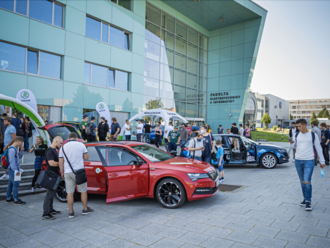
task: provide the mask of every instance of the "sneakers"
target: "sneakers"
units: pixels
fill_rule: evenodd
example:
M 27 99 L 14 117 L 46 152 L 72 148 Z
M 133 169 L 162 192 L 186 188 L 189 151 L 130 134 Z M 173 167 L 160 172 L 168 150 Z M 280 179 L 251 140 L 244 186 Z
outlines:
M 34 187 L 31 187 L 30 191 L 33 192 L 34 192 Z
M 220 182 L 224 182 L 225 180 L 223 176 L 220 180 L 222 181 Z
M 18 201 L 14 201 L 14 205 L 24 205 L 27 203 L 21 200 L 19 198 Z
M 53 210 L 50 211 L 50 214 L 53 215 L 61 214 L 61 211 L 57 211 L 53 209 Z
M 69 212 L 68 216 L 70 219 L 75 217 L 74 214 L 74 212 L 70 213 Z
M 305 206 L 306 205 L 305 198 L 300 204 L 300 206 Z
M 89 207 L 87 207 L 87 210 L 82 210 L 82 213 L 83 215 L 87 215 L 95 211 Z
M 56 218 L 50 214 L 45 214 L 47 215 L 43 215 L 42 218 L 44 220 L 53 220 Z
M 9 175 L 7 174 L 3 174 L 2 178 L 1 176 L 0 179 L 1 180 L 9 180 Z
M 14 201 L 14 199 L 12 198 L 9 200 L 6 199 L 5 203 L 15 202 Z
M 306 202 L 305 210 L 307 211 L 311 211 L 312 209 L 311 203 L 310 202 Z

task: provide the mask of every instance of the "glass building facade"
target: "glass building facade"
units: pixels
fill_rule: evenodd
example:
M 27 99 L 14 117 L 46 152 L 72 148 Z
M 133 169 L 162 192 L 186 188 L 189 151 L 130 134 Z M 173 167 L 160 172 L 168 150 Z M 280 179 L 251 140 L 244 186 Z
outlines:
M 233 122 L 242 122 L 244 113 L 267 12 L 263 8 L 248 0 L 239 1 L 233 0 L 206 1 L 138 0 L 81 0 L 77 1 L 65 0 L 0 0 L 0 41 L 0 93 L 14 98 L 20 89 L 30 89 L 34 94 L 42 117 L 51 121 L 80 121 L 83 114 L 95 111 L 96 104 L 100 102 L 107 104 L 112 116 L 124 120 L 147 109 L 163 108 L 177 112 L 190 121 L 195 120 L 207 122 L 214 130 L 221 124 L 226 128 Z

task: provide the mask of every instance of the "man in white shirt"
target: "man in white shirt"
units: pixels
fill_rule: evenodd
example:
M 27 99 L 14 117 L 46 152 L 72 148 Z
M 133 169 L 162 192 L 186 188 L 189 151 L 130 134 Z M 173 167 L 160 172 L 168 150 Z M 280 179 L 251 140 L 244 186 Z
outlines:
M 74 218 L 74 212 L 73 208 L 75 187 L 76 185 L 76 175 L 74 174 L 77 170 L 84 169 L 84 161 L 89 159 L 88 151 L 83 143 L 77 141 L 78 137 L 76 133 L 71 133 L 69 136 L 69 141 L 65 145 L 61 147 L 59 155 L 59 164 L 61 175 L 65 180 L 65 184 L 67 196 L 67 201 L 69 209 L 68 218 Z M 83 208 L 82 213 L 84 216 L 95 211 L 87 206 L 87 182 L 82 184 L 77 185 L 78 192 L 82 193 L 81 194 L 81 200 L 83 204 Z M 72 168 L 74 171 L 73 173 Z
M 164 137 L 166 142 L 167 144 L 168 142 L 168 138 L 169 132 L 174 130 L 172 122 L 169 122 L 169 125 L 165 131 Z
M 293 152 L 295 157 L 295 166 L 301 183 L 302 191 L 304 199 L 300 204 L 301 206 L 305 206 L 305 210 L 310 211 L 312 210 L 311 201 L 312 193 L 312 189 L 311 180 L 314 168 L 314 147 L 319 157 L 321 169 L 325 167 L 325 160 L 323 156 L 322 149 L 318 136 L 311 132 L 307 128 L 307 123 L 305 119 L 297 119 L 296 123 L 299 130 L 297 137 L 293 136 L 294 140 L 289 143 L 294 144 Z
M 132 140 L 131 139 L 131 127 L 129 123 L 129 120 L 126 120 L 126 122 L 123 128 L 124 128 L 125 134 L 125 139 L 128 141 Z
M 189 141 L 188 150 L 190 153 L 190 158 L 200 160 L 201 162 L 202 158 L 202 152 L 204 149 L 203 138 L 203 134 L 199 133 L 198 133 L 195 138 L 194 138 Z
M 239 124 L 239 134 L 240 136 L 244 136 L 244 129 L 242 124 Z
M 143 125 L 141 120 L 138 120 L 137 133 L 137 140 L 138 142 L 142 142 L 142 138 L 143 132 L 142 134 L 143 129 Z

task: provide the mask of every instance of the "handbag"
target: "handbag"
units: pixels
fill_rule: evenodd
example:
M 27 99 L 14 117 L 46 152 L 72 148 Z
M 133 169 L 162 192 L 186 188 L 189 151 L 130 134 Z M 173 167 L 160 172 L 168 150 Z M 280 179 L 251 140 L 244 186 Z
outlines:
M 87 178 L 85 169 L 80 169 L 76 171 L 74 171 L 72 166 L 69 160 L 68 159 L 66 154 L 64 150 L 64 146 L 63 145 L 62 150 L 64 155 L 73 173 L 75 174 L 76 178 L 76 184 L 79 185 L 87 182 Z
M 48 162 L 46 157 L 47 170 L 42 170 L 38 176 L 37 181 L 36 179 L 36 184 L 42 187 L 46 188 L 50 190 L 57 190 L 59 184 L 61 179 L 61 176 L 58 174 L 52 171 L 48 170 Z M 45 152 L 46 155 L 48 149 Z

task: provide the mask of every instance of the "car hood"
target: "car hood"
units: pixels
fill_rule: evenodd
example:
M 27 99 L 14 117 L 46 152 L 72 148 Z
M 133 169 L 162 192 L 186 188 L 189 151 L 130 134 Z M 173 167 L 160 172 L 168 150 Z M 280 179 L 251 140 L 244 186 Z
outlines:
M 286 149 L 280 146 L 271 144 L 261 143 L 262 144 L 258 144 L 257 147 L 259 149 Z
M 176 170 L 184 171 L 188 173 L 205 173 L 216 170 L 211 166 L 211 165 L 205 162 L 188 158 L 180 157 L 175 157 L 173 158 L 165 161 L 154 163 L 152 165 L 158 168 Z

